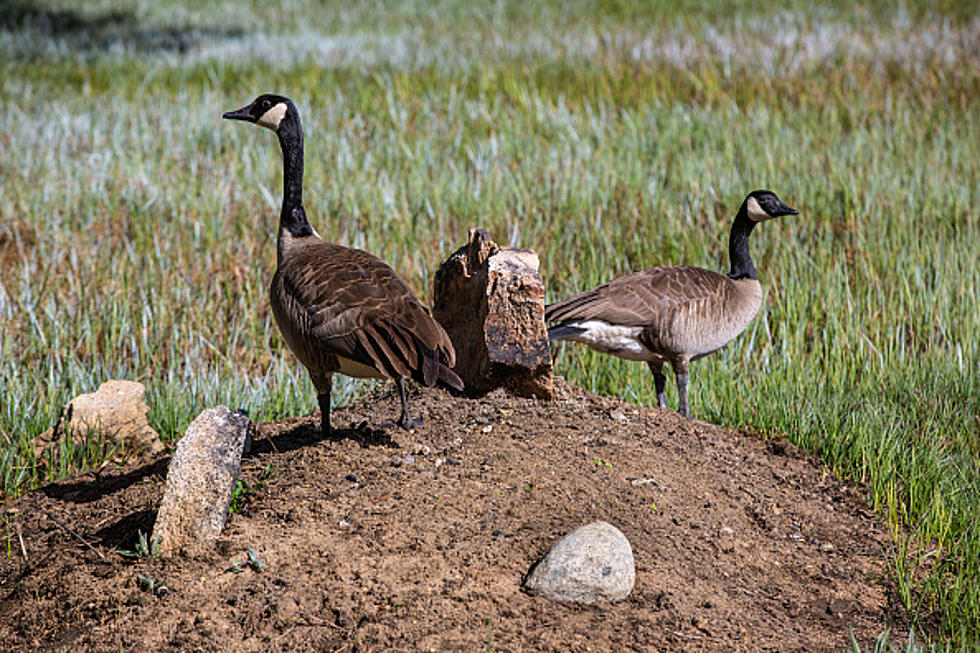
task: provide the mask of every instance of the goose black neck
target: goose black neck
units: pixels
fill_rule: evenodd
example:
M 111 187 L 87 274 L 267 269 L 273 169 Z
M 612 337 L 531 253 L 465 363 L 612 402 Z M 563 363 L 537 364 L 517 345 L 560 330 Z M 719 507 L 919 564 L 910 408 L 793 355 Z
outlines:
M 756 223 L 748 217 L 746 206 L 744 202 L 734 221 L 730 234 L 729 249 L 731 269 L 728 275 L 732 280 L 745 279 L 758 280 L 757 274 L 750 256 L 748 244 L 750 235 Z
M 279 228 L 288 230 L 293 237 L 312 235 L 313 231 L 306 217 L 302 201 L 303 172 L 304 168 L 303 155 L 303 138 L 299 119 L 290 111 L 283 120 L 278 132 L 283 158 L 283 196 Z

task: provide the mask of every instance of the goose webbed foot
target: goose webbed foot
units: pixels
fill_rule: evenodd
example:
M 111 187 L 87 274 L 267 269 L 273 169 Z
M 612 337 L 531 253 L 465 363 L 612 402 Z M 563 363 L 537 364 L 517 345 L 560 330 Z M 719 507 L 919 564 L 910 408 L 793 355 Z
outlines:
M 422 418 L 413 418 L 405 412 L 399 418 L 396 424 L 400 427 L 406 430 L 410 430 L 414 428 L 422 426 L 424 422 Z
M 404 378 L 400 377 L 396 379 L 396 385 L 400 394 L 401 404 L 401 414 L 396 424 L 400 427 L 406 430 L 422 426 L 423 422 L 422 418 L 412 418 L 408 410 L 407 403 L 407 395 L 404 382 Z

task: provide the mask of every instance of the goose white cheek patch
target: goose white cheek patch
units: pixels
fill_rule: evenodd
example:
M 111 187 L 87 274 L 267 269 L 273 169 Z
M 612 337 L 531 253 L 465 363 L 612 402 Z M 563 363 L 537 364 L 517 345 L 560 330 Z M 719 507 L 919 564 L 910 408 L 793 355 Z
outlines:
M 257 124 L 267 128 L 273 131 L 277 130 L 287 110 L 287 104 L 280 102 L 267 111 L 257 120 Z
M 764 221 L 773 218 L 762 209 L 757 200 L 753 197 L 749 197 L 746 204 L 747 214 L 750 219 L 756 222 Z

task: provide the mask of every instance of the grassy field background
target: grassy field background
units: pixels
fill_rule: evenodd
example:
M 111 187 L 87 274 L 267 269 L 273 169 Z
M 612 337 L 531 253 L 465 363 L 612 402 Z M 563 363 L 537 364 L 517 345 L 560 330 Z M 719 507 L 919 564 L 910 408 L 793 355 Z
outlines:
M 68 399 L 114 377 L 146 383 L 151 423 L 167 440 L 177 437 L 200 410 L 215 403 L 246 407 L 257 421 L 308 413 L 316 402 L 307 378 L 283 346 L 267 308 L 281 180 L 279 149 L 271 133 L 222 122 L 220 115 L 269 90 L 292 96 L 300 108 L 306 132 L 306 205 L 313 224 L 328 238 L 374 252 L 392 264 L 425 297 L 437 265 L 481 225 L 502 244 L 537 249 L 551 300 L 627 271 L 669 262 L 726 270 L 729 221 L 748 190 L 770 187 L 802 215 L 766 223 L 753 235 L 752 250 L 767 296 L 762 314 L 734 344 L 692 367 L 692 410 L 701 419 L 788 438 L 823 457 L 830 472 L 868 484 L 870 501 L 894 527 L 893 573 L 910 614 L 936 645 L 969 651 L 980 639 L 980 358 L 980 121 L 980 16 L 965 3 L 795 2 L 776 9 L 766 2 L 500 2 L 284 3 L 12 0 L 0 5 L 0 494 L 14 496 L 41 483 L 31 445 Z M 653 380 L 646 368 L 567 346 L 556 355 L 557 371 L 595 391 L 653 404 Z M 102 453 L 96 443 L 67 457 L 75 464 L 93 463 Z M 337 385 L 337 401 L 357 394 L 353 383 Z M 66 474 L 67 462 L 46 473 Z

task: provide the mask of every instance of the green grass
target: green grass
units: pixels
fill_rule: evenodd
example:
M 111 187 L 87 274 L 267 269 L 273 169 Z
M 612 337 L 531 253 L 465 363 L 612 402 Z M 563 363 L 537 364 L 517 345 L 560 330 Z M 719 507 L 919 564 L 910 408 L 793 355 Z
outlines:
M 627 271 L 660 263 L 686 263 L 724 270 L 729 219 L 749 189 L 771 188 L 802 215 L 765 224 L 754 234 L 751 248 L 768 296 L 762 314 L 734 344 L 692 366 L 692 407 L 697 418 L 788 438 L 821 456 L 832 472 L 868 484 L 869 500 L 893 528 L 892 574 L 918 629 L 940 645 L 967 650 L 980 640 L 980 367 L 980 264 L 980 128 L 973 114 L 980 96 L 977 19 L 964 3 L 791 3 L 774 12 L 766 2 L 710 3 L 579 2 L 567 9 L 532 2 L 348 3 L 150 3 L 143 0 L 86 3 L 14 1 L 0 10 L 0 351 L 0 474 L 3 494 L 16 495 L 48 479 L 38 474 L 31 445 L 69 398 L 113 377 L 146 382 L 151 424 L 168 439 L 176 438 L 200 410 L 217 402 L 244 408 L 258 421 L 310 412 L 314 391 L 272 325 L 266 292 L 273 265 L 281 163 L 272 134 L 221 121 L 220 114 L 270 90 L 296 99 L 306 125 L 306 207 L 324 236 L 378 253 L 427 296 L 431 274 L 474 226 L 484 226 L 500 243 L 537 249 L 551 300 Z M 597 392 L 652 404 L 652 379 L 646 368 L 567 346 L 557 353 L 557 371 Z M 354 383 L 338 387 L 337 402 L 357 394 Z

